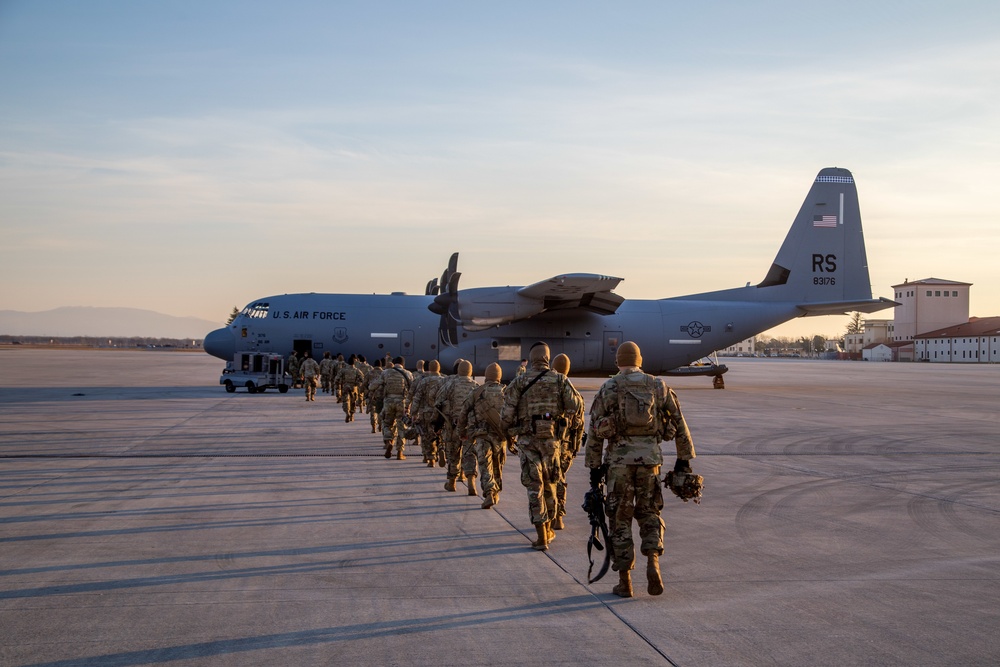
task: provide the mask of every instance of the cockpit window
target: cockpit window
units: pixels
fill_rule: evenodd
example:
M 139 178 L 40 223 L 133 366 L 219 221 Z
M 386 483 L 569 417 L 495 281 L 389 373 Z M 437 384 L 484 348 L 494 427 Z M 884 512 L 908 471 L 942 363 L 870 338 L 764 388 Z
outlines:
M 241 314 L 249 318 L 258 319 L 266 318 L 269 310 L 269 304 L 266 302 L 255 302 L 245 307 Z

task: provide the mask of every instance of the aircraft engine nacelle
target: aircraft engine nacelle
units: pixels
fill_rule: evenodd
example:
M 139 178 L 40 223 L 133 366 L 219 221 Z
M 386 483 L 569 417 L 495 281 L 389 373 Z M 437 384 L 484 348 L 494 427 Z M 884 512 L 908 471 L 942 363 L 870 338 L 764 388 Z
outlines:
M 496 288 L 477 288 L 460 290 L 458 304 L 459 319 L 463 328 L 469 331 L 480 331 L 529 318 L 545 310 L 545 304 L 543 300 L 525 297 L 517 293 L 516 288 L 500 287 Z

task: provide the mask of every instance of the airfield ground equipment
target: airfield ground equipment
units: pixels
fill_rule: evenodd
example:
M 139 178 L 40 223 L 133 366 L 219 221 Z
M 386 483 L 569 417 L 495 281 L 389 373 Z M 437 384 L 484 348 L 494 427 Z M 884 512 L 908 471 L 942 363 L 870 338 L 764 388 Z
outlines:
M 237 352 L 232 361 L 228 361 L 219 382 L 224 385 L 227 392 L 232 393 L 239 387 L 245 387 L 249 393 L 262 393 L 269 388 L 277 388 L 279 392 L 284 393 L 288 391 L 291 379 L 285 376 L 285 363 L 282 355 L 273 353 L 249 352 Z

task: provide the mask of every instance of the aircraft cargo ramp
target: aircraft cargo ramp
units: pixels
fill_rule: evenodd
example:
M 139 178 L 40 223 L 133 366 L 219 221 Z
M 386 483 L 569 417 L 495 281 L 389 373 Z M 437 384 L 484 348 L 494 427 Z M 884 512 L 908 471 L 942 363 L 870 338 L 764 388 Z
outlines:
M 443 469 L 423 466 L 417 451 L 404 461 L 386 460 L 365 418 L 346 425 L 341 408 L 326 394 L 307 404 L 300 389 L 284 394 L 228 394 L 218 385 L 219 361 L 197 353 L 2 350 L 0 388 L 0 665 L 584 665 L 994 665 L 1000 657 L 1000 447 L 997 443 L 1000 367 L 733 359 L 725 391 L 713 391 L 705 378 L 672 378 L 698 447 L 694 468 L 707 482 L 701 506 L 665 495 L 664 595 L 647 596 L 642 561 L 634 574 L 635 598 L 613 597 L 614 572 L 587 586 L 586 517 L 580 506 L 589 479 L 580 457 L 570 472 L 570 514 L 548 553 L 535 552 L 516 460 L 508 459 L 500 505 L 483 511 L 478 498 L 443 491 Z M 598 380 L 579 381 L 588 405 Z

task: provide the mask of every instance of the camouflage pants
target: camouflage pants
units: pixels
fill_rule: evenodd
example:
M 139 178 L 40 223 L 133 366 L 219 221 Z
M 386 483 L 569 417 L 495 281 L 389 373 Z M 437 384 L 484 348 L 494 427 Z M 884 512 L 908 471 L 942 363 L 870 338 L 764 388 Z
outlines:
M 438 453 L 439 439 L 438 434 L 434 431 L 432 423 L 434 414 L 425 412 L 419 414 L 415 420 L 415 424 L 420 436 L 419 441 L 424 460 L 429 461 L 436 462 Z
M 305 376 L 304 381 L 306 400 L 314 400 L 319 379 L 317 376 Z
M 333 378 L 330 372 L 321 373 L 321 381 L 322 389 L 323 393 L 329 393 L 332 383 Z
M 664 525 L 660 515 L 663 505 L 661 482 L 658 477 L 660 466 L 615 465 L 609 469 L 607 477 L 608 485 L 606 507 L 612 551 L 612 569 L 619 572 L 631 570 L 635 560 L 635 552 L 632 533 L 632 518 L 638 523 L 641 542 L 641 554 L 663 554 L 663 543 Z
M 345 388 L 343 392 L 343 401 L 342 406 L 347 419 L 347 421 L 354 421 L 354 416 L 358 394 L 357 388 Z
M 572 464 L 574 459 L 574 455 L 568 448 L 567 443 L 563 442 L 559 448 L 559 463 L 560 473 L 556 485 L 557 507 L 557 512 L 558 516 L 564 516 L 566 512 L 567 488 L 567 473 Z
M 379 416 L 382 426 L 383 440 L 390 443 L 395 442 L 397 454 L 402 453 L 405 447 L 405 441 L 403 435 L 404 426 L 402 420 L 405 415 L 405 411 L 403 401 L 387 397 L 384 402 L 382 411 Z
M 527 489 L 529 514 L 532 524 L 546 523 L 555 518 L 557 509 L 556 500 L 556 483 L 559 475 L 558 444 L 555 440 L 540 440 L 527 436 L 522 436 L 518 442 L 521 467 L 521 483 Z
M 481 481 L 481 486 L 483 497 L 490 493 L 498 495 L 502 487 L 502 471 L 506 458 L 506 441 L 491 435 L 481 434 L 473 438 L 471 448 L 476 454 Z
M 449 480 L 457 478 L 462 472 L 463 450 L 463 442 L 460 438 L 456 427 L 452 424 L 450 420 L 446 420 L 442 431 L 441 438 L 444 444 L 447 462 L 447 477 Z

